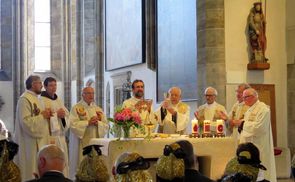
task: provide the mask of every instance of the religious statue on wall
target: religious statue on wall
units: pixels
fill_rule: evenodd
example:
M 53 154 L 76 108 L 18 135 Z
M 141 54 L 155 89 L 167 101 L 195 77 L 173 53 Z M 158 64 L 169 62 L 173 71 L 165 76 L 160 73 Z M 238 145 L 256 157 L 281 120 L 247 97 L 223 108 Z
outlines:
M 127 74 L 126 83 L 125 81 L 122 85 L 122 103 L 126 100 L 130 98 L 131 98 L 132 85 L 131 78 L 131 71 L 128 71 Z
M 267 45 L 266 37 L 265 33 L 266 27 L 265 15 L 263 14 L 262 7 L 262 3 L 260 2 L 255 2 L 252 7 L 248 16 L 248 34 L 250 46 L 250 63 L 266 63 L 268 59 L 265 56 L 266 45 Z

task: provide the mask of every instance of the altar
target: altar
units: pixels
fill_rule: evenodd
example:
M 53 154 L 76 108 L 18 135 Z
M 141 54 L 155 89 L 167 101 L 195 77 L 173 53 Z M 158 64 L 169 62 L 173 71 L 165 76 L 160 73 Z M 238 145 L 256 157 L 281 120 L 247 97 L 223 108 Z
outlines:
M 205 175 L 215 180 L 221 177 L 224 171 L 226 165 L 229 160 L 235 156 L 235 143 L 236 143 L 234 139 L 229 137 L 219 138 L 189 138 L 180 137 L 178 138 L 155 138 L 150 140 L 141 138 L 124 139 L 122 140 L 102 138 L 92 139 L 91 143 L 103 145 L 102 149 L 102 154 L 106 156 L 106 162 L 108 169 L 109 173 L 111 173 L 113 165 L 119 155 L 125 152 L 136 152 L 149 160 L 154 161 L 151 165 L 151 172 L 154 176 L 156 171 L 152 171 L 155 169 L 154 164 L 158 157 L 163 154 L 163 149 L 166 144 L 172 143 L 176 141 L 185 139 L 191 142 L 194 148 L 194 152 L 198 158 L 199 166 L 199 170 Z

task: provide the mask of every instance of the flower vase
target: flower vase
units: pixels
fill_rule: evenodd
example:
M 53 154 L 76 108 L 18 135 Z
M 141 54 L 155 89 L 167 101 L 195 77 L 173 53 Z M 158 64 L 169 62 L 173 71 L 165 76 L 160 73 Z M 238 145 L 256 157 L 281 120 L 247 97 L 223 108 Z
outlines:
M 130 127 L 124 126 L 122 126 L 123 133 L 122 131 L 123 136 L 120 137 L 124 138 L 130 138 Z
M 112 129 L 113 135 L 115 138 L 120 138 L 122 135 L 122 129 L 120 128 L 123 128 L 119 125 L 115 124 Z

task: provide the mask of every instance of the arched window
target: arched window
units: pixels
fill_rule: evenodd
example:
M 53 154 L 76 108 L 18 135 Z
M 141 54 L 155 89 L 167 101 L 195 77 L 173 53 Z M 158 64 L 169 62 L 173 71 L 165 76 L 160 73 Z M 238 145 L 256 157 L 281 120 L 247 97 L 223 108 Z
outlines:
M 43 72 L 50 71 L 51 69 L 51 38 L 50 25 L 51 27 L 50 14 L 50 0 L 34 0 L 34 15 L 35 21 L 34 23 L 35 31 L 34 33 L 35 37 L 34 41 L 35 45 L 34 53 L 35 51 L 35 64 L 34 71 L 37 72 Z

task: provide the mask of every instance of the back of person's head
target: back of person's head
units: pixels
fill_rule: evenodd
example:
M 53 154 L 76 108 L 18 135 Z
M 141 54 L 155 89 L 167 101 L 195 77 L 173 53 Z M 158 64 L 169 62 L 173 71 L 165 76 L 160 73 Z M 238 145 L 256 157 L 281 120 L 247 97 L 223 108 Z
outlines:
M 63 151 L 58 147 L 55 145 L 54 145 L 50 144 L 52 145 L 47 145 L 41 148 L 39 152 L 38 153 L 38 165 L 39 175 L 41 176 L 46 172 L 50 170 L 54 170 L 62 172 L 65 166 L 65 155 Z
M 236 155 L 240 164 L 244 164 L 259 165 L 261 163 L 260 158 L 260 154 L 259 150 L 253 143 L 249 142 L 247 143 L 243 143 L 239 145 L 236 151 Z
M 100 149 L 101 146 L 102 148 L 102 145 L 98 145 L 92 142 L 94 140 L 91 140 L 87 146 L 83 148 L 83 154 L 84 158 L 83 159 L 79 165 L 78 170 L 76 176 L 76 181 L 95 181 L 104 182 L 109 180 L 109 174 L 107 168 L 103 159 L 102 158 L 102 153 Z
M 249 142 L 250 143 L 243 143 L 238 146 L 236 153 L 236 157 L 230 160 L 227 164 L 225 170 L 225 175 L 229 175 L 237 173 L 241 173 L 244 175 L 249 177 L 253 182 L 256 181 L 257 177 L 258 177 L 259 169 L 266 170 L 266 169 L 261 163 L 259 155 L 259 150 L 254 144 Z
M 137 153 L 131 152 L 126 152 L 122 154 L 117 158 L 117 159 L 114 166 L 114 170 L 116 181 L 120 182 L 127 181 L 138 181 L 142 182 L 147 181 L 151 181 L 152 179 L 151 175 L 147 172 L 147 170 L 150 166 L 149 162 L 147 161 L 141 156 Z
M 0 140 L 0 156 L 1 158 L 5 156 L 2 156 L 2 152 L 3 154 L 5 149 L 6 150 L 8 155 L 8 161 L 14 160 L 13 159 L 16 154 L 17 154 L 19 146 L 17 145 L 19 144 L 17 144 L 12 141 L 8 141 L 7 139 L 2 139 L 4 140 Z
M 158 181 L 183 181 L 185 173 L 185 163 L 186 153 L 182 147 L 183 146 L 188 147 L 184 149 L 186 150 L 189 149 L 188 153 L 190 153 L 189 145 L 187 145 L 186 146 L 187 142 L 181 141 L 180 140 L 178 144 L 177 142 L 165 146 L 163 151 L 163 155 L 159 157 L 157 161 L 156 168 L 156 172 Z M 187 165 L 190 165 L 190 161 L 188 159 L 187 161 Z
M 17 154 L 18 150 L 18 145 L 12 141 L 7 140 L 7 136 L 1 136 L 2 134 L 0 133 L 0 182 L 8 182 L 6 181 L 20 182 L 21 180 L 21 175 L 20 170 L 16 164 L 13 161 L 14 156 Z
M 251 182 L 252 180 L 252 178 L 243 174 L 244 173 L 238 173 L 240 172 L 232 174 L 226 175 L 225 175 L 220 179 L 216 181 L 218 182 Z
M 196 155 L 194 153 L 193 146 L 189 141 L 185 140 L 181 140 L 176 142 L 178 144 L 179 144 L 182 149 L 184 153 L 184 155 L 185 169 L 195 168 L 193 167 L 195 167 L 196 159 L 195 161 Z

